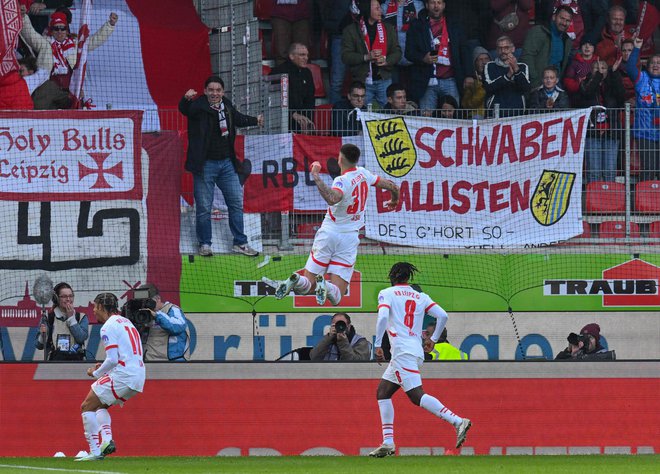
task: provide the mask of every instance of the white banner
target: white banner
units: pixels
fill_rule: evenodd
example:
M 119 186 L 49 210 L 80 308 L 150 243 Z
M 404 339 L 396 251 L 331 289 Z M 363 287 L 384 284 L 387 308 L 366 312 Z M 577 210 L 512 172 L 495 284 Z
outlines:
M 388 116 L 372 113 L 363 113 L 364 146 L 362 166 L 395 182 L 402 189 L 398 210 L 387 212 L 383 205 L 390 197 L 380 189 L 368 204 L 366 237 L 392 244 L 425 247 L 498 247 L 552 244 L 579 235 L 583 232 L 581 216 L 582 174 L 585 136 L 590 108 L 563 112 L 494 120 L 466 121 L 416 117 Z
M 141 198 L 140 139 L 140 114 L 133 112 L 101 112 L 94 115 L 71 111 L 67 112 L 44 112 L 30 115 L 18 113 L 5 112 L 0 115 L 0 200 L 43 201 L 79 199 L 96 200 L 102 199 Z

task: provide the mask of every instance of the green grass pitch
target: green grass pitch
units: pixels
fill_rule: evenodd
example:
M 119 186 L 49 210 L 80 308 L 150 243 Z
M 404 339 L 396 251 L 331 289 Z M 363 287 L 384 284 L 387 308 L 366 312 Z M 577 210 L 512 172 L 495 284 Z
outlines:
M 586 456 L 400 456 L 378 459 L 363 457 L 235 457 L 109 457 L 102 461 L 81 463 L 69 458 L 0 458 L 0 473 L 71 473 L 122 474 L 144 473 L 173 474 L 230 473 L 234 474 L 301 473 L 411 474 L 416 473 L 458 473 L 462 474 L 479 473 L 596 473 L 600 474 L 629 472 L 634 473 L 658 473 L 660 468 L 660 455 L 614 455 Z

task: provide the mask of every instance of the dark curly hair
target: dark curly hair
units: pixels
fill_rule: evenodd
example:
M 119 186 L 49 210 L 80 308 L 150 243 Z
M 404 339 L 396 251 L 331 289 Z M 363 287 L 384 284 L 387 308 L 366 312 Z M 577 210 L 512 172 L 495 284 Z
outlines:
M 406 262 L 396 262 L 392 267 L 389 273 L 389 278 L 392 285 L 403 283 L 407 283 L 414 278 L 414 274 L 418 272 L 418 270 L 413 264 Z

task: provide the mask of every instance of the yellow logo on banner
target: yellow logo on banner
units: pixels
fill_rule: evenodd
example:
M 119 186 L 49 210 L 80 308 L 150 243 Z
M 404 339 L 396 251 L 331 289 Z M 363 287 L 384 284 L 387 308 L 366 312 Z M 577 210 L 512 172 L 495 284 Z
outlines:
M 570 197 L 575 179 L 575 173 L 571 173 L 548 170 L 544 170 L 541 176 L 531 199 L 531 208 L 533 216 L 538 223 L 544 226 L 549 226 L 554 224 L 560 220 L 565 214 L 568 209 L 570 202 Z
M 388 175 L 395 177 L 403 177 L 411 171 L 416 162 L 416 150 L 405 122 L 402 117 L 392 118 L 393 119 L 367 121 L 367 127 L 370 139 L 380 166 Z

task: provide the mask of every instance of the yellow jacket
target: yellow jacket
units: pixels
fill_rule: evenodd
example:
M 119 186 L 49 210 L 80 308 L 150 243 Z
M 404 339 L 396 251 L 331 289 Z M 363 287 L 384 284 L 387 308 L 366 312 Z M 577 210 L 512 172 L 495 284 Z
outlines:
M 437 343 L 434 348 L 430 353 L 432 357 L 432 360 L 468 360 L 469 358 L 467 354 L 461 351 L 450 344 L 446 342 L 441 343 Z

